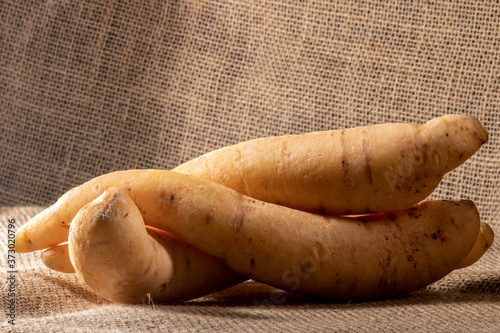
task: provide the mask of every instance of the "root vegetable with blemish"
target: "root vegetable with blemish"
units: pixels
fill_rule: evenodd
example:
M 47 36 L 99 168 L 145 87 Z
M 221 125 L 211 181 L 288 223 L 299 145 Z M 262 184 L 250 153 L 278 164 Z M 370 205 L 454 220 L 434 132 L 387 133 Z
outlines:
M 258 139 L 219 149 L 178 166 L 173 171 L 190 174 L 216 182 L 256 199 L 301 210 L 333 215 L 356 214 L 393 211 L 409 207 L 426 198 L 437 186 L 445 174 L 460 165 L 477 151 L 488 139 L 488 133 L 477 119 L 464 115 L 447 115 L 429 121 L 423 125 L 391 123 L 355 128 Z
M 246 277 L 303 295 L 335 299 L 351 299 L 393 296 L 419 289 L 442 278 L 458 266 L 470 252 L 478 237 L 480 226 L 479 214 L 471 201 L 427 201 L 408 209 L 386 214 L 374 214 L 355 218 L 322 216 L 256 200 L 238 193 L 219 184 L 191 176 L 169 171 L 151 170 L 137 170 L 114 173 L 92 181 L 74 190 L 70 195 L 74 200 L 67 200 L 64 209 L 65 217 L 71 221 L 81 208 L 80 200 L 90 202 L 107 189 L 115 187 L 128 194 L 139 209 L 147 225 L 172 233 L 204 252 L 222 260 L 229 268 Z M 68 235 L 45 234 L 49 238 L 37 239 L 38 246 L 50 246 L 65 240 Z M 41 222 L 43 228 L 59 221 L 49 219 Z M 33 225 L 33 235 L 38 235 Z
M 358 214 L 394 211 L 412 206 L 427 197 L 439 183 L 443 175 L 459 165 L 476 152 L 488 139 L 487 133 L 478 120 L 472 117 L 463 115 L 449 115 L 434 119 L 422 125 L 400 124 L 384 124 L 350 129 L 259 139 L 220 149 L 179 166 L 174 171 L 192 175 L 216 182 L 253 198 L 305 211 L 333 214 Z M 52 206 L 43 211 L 28 222 L 16 233 L 16 250 L 21 253 L 54 246 L 67 240 L 68 229 L 72 216 L 66 207 L 71 206 L 82 207 L 95 198 L 94 193 L 100 193 L 114 181 L 120 182 L 119 176 L 134 182 L 132 174 L 123 173 L 100 176 L 65 194 Z M 57 239 L 58 243 L 54 243 L 49 239 Z
M 130 198 L 120 190 L 112 188 L 81 209 L 72 221 L 68 245 L 71 261 L 77 273 L 89 288 L 107 300 L 120 303 L 146 303 L 150 302 L 169 303 L 181 300 L 185 301 L 227 288 L 245 280 L 245 278 L 231 270 L 219 260 L 199 250 L 176 237 L 161 230 L 150 228 L 146 229 L 140 212 Z
M 44 250 L 41 256 L 43 263 L 49 268 L 64 273 L 76 273 L 69 257 L 68 246 L 67 242 L 59 245 Z M 481 222 L 479 234 L 475 243 L 469 254 L 467 256 L 455 269 L 461 269 L 472 265 L 480 259 L 487 251 L 491 246 L 494 240 L 494 233 L 491 227 L 486 222 Z

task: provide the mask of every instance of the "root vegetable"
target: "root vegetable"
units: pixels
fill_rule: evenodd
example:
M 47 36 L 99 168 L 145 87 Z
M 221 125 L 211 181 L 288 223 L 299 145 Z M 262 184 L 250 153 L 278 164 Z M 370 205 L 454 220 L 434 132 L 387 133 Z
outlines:
M 113 173 L 93 180 L 71 191 L 62 206 L 51 209 L 52 214 L 44 214 L 45 219 L 31 225 L 29 233 L 23 233 L 22 243 L 38 247 L 54 245 L 68 238 L 43 233 L 44 237 L 31 241 L 31 236 L 38 237 L 37 226 L 45 230 L 47 225 L 61 226 L 60 218 L 64 212 L 64 221 L 70 221 L 81 208 L 82 201 L 90 202 L 108 188 L 116 187 L 128 194 L 139 209 L 147 225 L 172 233 L 201 250 L 222 260 L 228 267 L 245 276 L 270 285 L 304 295 L 337 299 L 354 298 L 387 297 L 416 290 L 440 279 L 459 265 L 471 250 L 478 236 L 480 225 L 479 214 L 471 201 L 427 201 L 408 209 L 386 214 L 376 214 L 355 218 L 326 217 L 259 201 L 212 182 L 191 176 L 169 171 L 151 170 L 137 170 Z
M 147 231 L 140 212 L 128 196 L 115 187 L 106 191 L 95 200 L 81 209 L 73 220 L 70 228 L 69 249 L 71 260 L 78 274 L 92 290 L 107 300 L 122 303 L 145 303 L 150 301 L 165 303 L 196 298 L 229 287 L 245 280 L 242 276 L 232 271 L 218 259 L 204 253 L 178 238 L 163 231 L 151 228 Z
M 44 264 L 49 268 L 64 273 L 75 273 L 75 271 L 69 257 L 67 242 L 47 249 L 42 253 L 41 258 Z M 491 227 L 486 222 L 481 222 L 481 224 L 478 237 L 471 251 L 456 269 L 464 268 L 472 265 L 482 257 L 492 245 L 494 238 L 494 233 Z
M 479 260 L 490 247 L 493 243 L 494 237 L 494 233 L 491 227 L 485 222 L 481 222 L 479 234 L 473 248 L 464 260 L 460 264 L 457 268 L 458 269 L 464 268 L 470 266 Z
M 43 251 L 41 255 L 41 259 L 45 266 L 51 269 L 64 273 L 75 273 L 75 270 L 72 264 L 69 256 L 68 247 L 68 243 L 64 243 L 51 247 Z
M 219 149 L 197 158 L 177 167 L 173 171 L 190 174 L 216 182 L 256 199 L 301 210 L 336 215 L 388 212 L 410 207 L 424 199 L 434 190 L 445 174 L 458 166 L 475 153 L 488 139 L 488 134 L 479 121 L 473 117 L 462 115 L 446 115 L 421 125 L 405 124 L 384 124 L 348 129 L 258 139 Z
M 105 298 L 119 302 L 133 303 L 144 302 L 147 297 L 162 302 L 197 297 L 241 281 L 246 277 L 304 295 L 337 299 L 385 297 L 416 290 L 439 279 L 454 269 L 468 266 L 478 260 L 492 243 L 492 228 L 481 222 L 473 202 L 429 201 L 414 205 L 429 195 L 439 183 L 443 175 L 462 163 L 479 149 L 488 139 L 486 131 L 474 117 L 452 115 L 435 119 L 422 125 L 386 124 L 339 131 L 318 132 L 301 135 L 259 139 L 220 149 L 179 166 L 173 172 L 154 170 L 132 170 L 103 175 L 67 192 L 55 204 L 36 216 L 16 233 L 16 251 L 25 252 L 48 248 L 41 256 L 46 265 L 60 271 L 71 272 L 74 264 L 78 273 L 90 287 Z M 363 214 L 385 212 L 358 217 L 331 217 L 321 215 Z M 60 243 L 68 240 L 70 230 L 69 246 Z
M 220 149 L 179 166 L 173 171 L 189 174 L 216 182 L 253 198 L 294 208 L 299 210 L 332 214 L 360 214 L 374 212 L 393 211 L 409 207 L 427 197 L 439 183 L 443 175 L 462 163 L 479 149 L 488 139 L 487 133 L 478 120 L 472 117 L 463 115 L 449 115 L 434 119 L 422 125 L 398 124 L 386 124 L 350 129 L 259 139 Z M 127 173 L 115 173 L 95 178 L 84 185 L 69 191 L 53 205 L 36 216 L 21 228 L 16 235 L 16 248 L 18 252 L 27 252 L 54 246 L 67 240 L 69 224 L 76 212 L 70 209 L 84 206 L 114 182 L 120 183 L 118 177 L 131 178 Z

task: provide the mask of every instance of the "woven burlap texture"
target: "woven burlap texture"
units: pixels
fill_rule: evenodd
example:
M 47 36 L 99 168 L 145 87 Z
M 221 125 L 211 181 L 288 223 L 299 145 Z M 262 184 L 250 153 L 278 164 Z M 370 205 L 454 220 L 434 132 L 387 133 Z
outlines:
M 464 164 L 447 175 L 430 198 L 474 200 L 483 219 L 500 235 L 499 201 L 500 175 L 499 135 L 500 127 L 500 4 L 495 1 L 279 1 L 205 1 L 201 0 L 157 1 L 37 1 L 0 1 L 0 207 L 2 249 L 6 249 L 7 222 L 14 218 L 17 228 L 69 189 L 99 175 L 117 170 L 144 168 L 168 169 L 216 148 L 259 137 L 394 122 L 421 123 L 438 116 L 455 112 L 478 117 L 490 134 L 490 141 Z M 496 331 L 500 324 L 500 249 L 497 242 L 478 264 L 455 272 L 426 289 L 401 298 L 361 303 L 317 303 L 287 293 L 283 304 L 272 304 L 273 289 L 252 281 L 212 296 L 183 304 L 131 306 L 113 305 L 96 297 L 75 276 L 52 272 L 41 265 L 38 253 L 17 255 L 17 329 L 21 332 L 80 331 L 84 332 L 159 331 L 197 332 L 228 331 L 434 331 Z M 2 285 L 2 309 L 6 309 L 7 285 Z M 5 331 L 14 329 L 3 316 L 0 328 Z M 2 275 L 7 271 L 6 255 L 1 255 Z

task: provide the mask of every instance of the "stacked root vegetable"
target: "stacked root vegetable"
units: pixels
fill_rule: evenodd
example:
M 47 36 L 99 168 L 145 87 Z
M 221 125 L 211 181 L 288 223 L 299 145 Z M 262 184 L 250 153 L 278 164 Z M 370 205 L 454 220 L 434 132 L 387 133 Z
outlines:
M 425 200 L 439 184 L 443 176 L 467 160 L 488 140 L 488 134 L 477 119 L 462 115 L 447 115 L 420 125 L 390 123 L 349 129 L 258 139 L 219 149 L 188 162 L 172 170 L 128 170 L 102 175 L 68 191 L 53 205 L 34 217 L 17 232 L 15 242 L 18 253 L 45 249 L 41 258 L 48 267 L 64 272 L 75 272 L 88 287 L 105 299 L 121 303 L 168 302 L 197 298 L 250 279 L 305 296 L 338 300 L 369 299 L 399 295 L 420 289 L 442 278 L 454 270 L 473 264 L 486 252 L 493 240 L 493 230 L 482 221 L 474 202 L 466 200 Z

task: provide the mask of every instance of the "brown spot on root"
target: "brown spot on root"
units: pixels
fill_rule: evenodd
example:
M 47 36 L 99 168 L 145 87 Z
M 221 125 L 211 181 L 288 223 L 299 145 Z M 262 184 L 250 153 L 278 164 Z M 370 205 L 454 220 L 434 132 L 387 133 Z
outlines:
M 158 196 L 158 198 L 164 201 L 166 201 L 170 203 L 170 204 L 174 203 L 176 199 L 175 194 L 171 194 L 169 197 L 166 192 L 162 191 Z
M 342 163 L 343 172 L 344 176 L 347 176 L 349 172 L 349 165 L 346 159 L 347 158 L 343 158 L 341 163 Z
M 65 223 L 67 222 L 61 221 L 61 226 L 63 227 L 68 228 L 71 227 L 67 224 Z
M 410 254 L 408 254 L 407 257 L 407 261 L 413 264 L 413 267 L 416 268 L 417 266 L 415 258 Z
M 420 217 L 414 212 L 418 210 L 417 209 L 416 207 L 412 207 L 408 212 L 408 216 L 411 218 L 415 218 L 417 219 Z
M 423 161 L 425 164 L 428 160 L 428 157 L 427 152 L 429 148 L 428 149 L 428 144 L 424 144 L 423 147 Z
M 244 223 L 245 211 L 245 207 L 244 196 L 240 193 L 236 193 L 233 195 L 235 195 L 238 201 L 236 205 L 237 209 L 235 216 L 233 220 L 233 227 L 235 232 L 239 232 Z
M 144 211 L 144 210 L 140 204 L 136 203 L 136 205 L 138 209 L 142 215 L 146 215 L 146 211 Z
M 210 224 L 213 214 L 214 213 L 210 212 L 205 216 L 205 223 L 206 225 Z
M 340 137 L 342 149 L 342 166 L 344 177 L 344 183 L 348 180 L 345 178 L 349 173 L 349 164 L 348 160 L 346 143 L 345 136 L 345 130 L 341 130 L 341 135 Z
M 396 217 L 394 213 L 388 213 L 388 215 L 389 219 L 393 222 L 396 221 Z
M 122 217 L 125 218 L 130 214 L 128 212 Z
M 253 269 L 255 266 L 255 260 L 256 259 L 252 258 L 250 260 L 251 269 Z
M 362 147 L 365 164 L 365 174 L 368 180 L 369 184 L 373 184 L 373 180 L 372 171 L 371 164 L 370 166 L 371 156 L 370 151 L 368 146 L 368 142 L 365 138 L 362 142 Z
M 373 181 L 371 165 L 367 162 L 366 161 L 365 168 L 365 172 L 368 179 L 369 184 L 373 184 L 374 181 Z
M 432 234 L 432 238 L 435 240 L 440 240 L 442 242 L 446 241 L 446 237 L 443 235 L 441 230 L 439 229 L 434 233 Z

